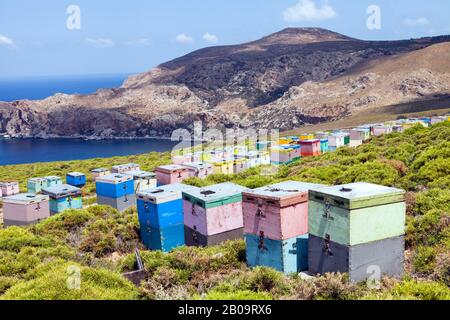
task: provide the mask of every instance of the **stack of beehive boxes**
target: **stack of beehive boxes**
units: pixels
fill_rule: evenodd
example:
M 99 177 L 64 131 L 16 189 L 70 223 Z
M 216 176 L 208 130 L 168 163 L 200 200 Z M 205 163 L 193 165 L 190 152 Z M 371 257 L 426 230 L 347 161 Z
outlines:
M 50 210 L 50 214 L 57 214 L 69 209 L 82 209 L 82 193 L 80 189 L 71 185 L 65 184 L 58 184 L 51 186 L 42 189 L 42 194 L 49 196 Z
M 249 266 L 267 266 L 286 273 L 292 273 L 306 270 L 308 265 L 307 255 L 308 233 L 308 189 L 322 187 L 322 185 L 290 181 L 243 192 L 244 233 L 245 231 L 247 262 Z
M 133 177 L 129 175 L 123 174 L 112 174 L 96 178 L 96 183 L 97 203 L 101 205 L 108 205 L 116 209 L 121 212 L 135 205 L 136 199 L 134 189 L 134 184 Z
M 180 183 L 185 179 L 189 178 L 189 173 L 188 169 L 184 166 L 180 165 L 175 165 L 170 165 L 158 166 L 155 170 L 157 182 L 159 186 L 164 185 Z
M 404 238 L 405 230 L 405 213 L 406 209 L 403 190 L 364 183 L 355 183 L 346 185 L 327 187 L 311 190 L 309 194 L 309 271 L 314 274 L 321 274 L 329 272 L 349 273 L 350 280 L 356 282 L 363 281 L 376 271 L 379 275 L 401 276 L 403 272 Z
M 82 209 L 82 194 L 81 189 L 67 184 L 62 185 L 55 185 L 42 189 L 42 193 L 49 196 L 50 200 L 50 212 L 52 215 L 57 214 L 69 209 Z
M 3 222 L 6 227 L 11 226 L 17 226 L 33 224 L 49 217 L 50 216 L 49 205 L 49 198 L 47 195 L 25 194 L 17 194 L 3 198 Z
M 19 183 L 17 182 L 4 182 L 0 183 L 0 197 L 5 197 L 14 195 L 19 194 L 20 190 L 19 189 Z
M 185 241 L 187 246 L 207 246 L 216 245 L 224 241 L 243 237 L 242 192 L 248 189 L 232 183 L 224 183 L 205 188 L 187 191 L 183 191 L 183 202 L 185 233 Z
M 153 189 L 142 191 L 137 193 L 137 201 L 138 215 L 142 241 L 147 248 L 154 250 L 159 250 L 167 252 L 175 248 L 185 244 L 182 192 L 197 189 L 196 187 L 180 184 L 172 184 Z

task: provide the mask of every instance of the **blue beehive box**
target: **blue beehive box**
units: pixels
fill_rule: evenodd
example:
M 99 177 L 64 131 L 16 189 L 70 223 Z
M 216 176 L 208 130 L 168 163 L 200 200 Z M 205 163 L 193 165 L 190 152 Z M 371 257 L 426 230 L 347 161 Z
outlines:
M 133 177 L 129 175 L 119 174 L 112 174 L 104 176 L 98 177 L 96 180 L 96 190 L 97 196 L 105 197 L 110 198 L 120 198 L 125 196 L 134 194 L 134 184 Z
M 57 214 L 69 209 L 82 209 L 82 194 L 81 189 L 67 184 L 61 185 L 56 185 L 42 189 L 42 193 L 50 197 L 50 210 L 51 214 Z
M 27 186 L 28 193 L 35 194 L 37 194 L 41 192 L 43 188 L 44 188 L 48 187 L 48 183 L 46 179 L 44 178 L 30 178 L 32 179 L 28 179 Z
M 149 225 L 155 228 L 163 228 L 181 223 L 184 224 L 183 209 L 182 192 L 190 191 L 198 189 L 197 187 L 180 184 L 172 184 L 148 190 L 145 190 L 137 193 L 137 204 L 139 221 Z
M 81 188 L 81 187 L 85 186 L 86 182 L 86 178 L 85 174 L 78 172 L 71 172 L 66 175 L 66 183 L 73 186 Z
M 260 266 L 264 266 L 272 268 L 286 274 L 297 273 L 308 269 L 308 235 L 305 235 L 284 240 L 272 240 L 260 235 L 246 234 L 245 236 L 247 251 L 247 264 L 251 267 Z
M 184 224 L 183 209 L 182 192 L 197 189 L 196 187 L 180 184 L 173 184 L 139 192 L 137 194 L 137 198 L 138 216 L 140 225 L 142 241 L 146 247 L 153 250 L 170 251 L 174 248 L 185 245 L 184 232 Z
M 185 245 L 184 238 L 184 224 L 179 224 L 164 228 L 160 229 L 152 227 L 148 225 L 140 224 L 140 230 L 141 238 L 144 246 L 151 250 L 159 250 L 165 252 L 169 252 L 178 247 Z
M 328 139 L 320 139 L 320 145 L 322 154 L 323 153 L 325 153 L 329 151 L 329 148 Z

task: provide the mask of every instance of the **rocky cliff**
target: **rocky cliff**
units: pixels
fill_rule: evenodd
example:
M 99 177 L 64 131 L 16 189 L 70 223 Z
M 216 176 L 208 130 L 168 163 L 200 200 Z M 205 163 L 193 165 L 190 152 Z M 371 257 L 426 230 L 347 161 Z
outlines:
M 18 101 L 11 103 L 0 103 L 0 131 L 18 137 L 28 136 L 41 137 L 61 136 L 80 137 L 117 137 L 170 136 L 173 130 L 179 128 L 190 128 L 195 120 L 202 120 L 205 127 L 216 128 L 275 128 L 286 130 L 305 125 L 342 118 L 363 108 L 383 106 L 420 99 L 428 99 L 450 92 L 450 42 L 450 36 L 446 36 L 398 41 L 364 41 L 347 37 L 327 30 L 313 28 L 301 29 L 290 28 L 253 42 L 231 46 L 221 46 L 202 49 L 161 65 L 151 71 L 130 77 L 120 88 L 100 90 L 92 95 L 56 95 L 40 101 Z

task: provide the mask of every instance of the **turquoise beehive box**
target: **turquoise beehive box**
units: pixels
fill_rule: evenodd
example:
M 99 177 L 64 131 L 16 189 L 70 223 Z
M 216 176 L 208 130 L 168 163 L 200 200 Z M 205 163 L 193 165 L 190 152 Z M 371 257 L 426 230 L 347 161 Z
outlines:
M 406 206 L 404 198 L 405 191 L 398 189 L 366 183 L 353 183 L 351 184 L 321 188 L 311 190 L 309 194 L 309 233 L 320 238 L 329 238 L 334 242 L 346 246 L 351 246 L 404 235 L 405 231 Z

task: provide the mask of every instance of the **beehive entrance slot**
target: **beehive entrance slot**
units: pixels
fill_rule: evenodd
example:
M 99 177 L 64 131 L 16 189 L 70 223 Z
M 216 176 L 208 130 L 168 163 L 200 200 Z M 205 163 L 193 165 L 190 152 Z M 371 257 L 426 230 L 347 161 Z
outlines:
M 205 190 L 207 191 L 202 191 L 200 192 L 202 195 L 207 196 L 215 194 L 216 192 L 209 190 Z

